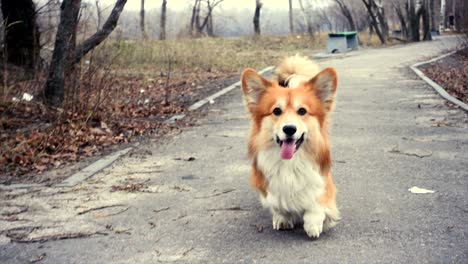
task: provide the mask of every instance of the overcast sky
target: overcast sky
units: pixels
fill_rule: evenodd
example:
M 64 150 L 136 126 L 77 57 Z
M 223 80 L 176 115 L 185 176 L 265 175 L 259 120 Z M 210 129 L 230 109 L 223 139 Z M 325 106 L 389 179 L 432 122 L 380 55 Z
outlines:
M 224 9 L 242 9 L 246 8 L 253 9 L 255 8 L 255 0 L 225 0 L 219 5 Z M 187 9 L 193 4 L 194 0 L 167 0 L 167 4 L 168 8 L 175 10 Z M 263 6 L 269 9 L 288 9 L 288 0 L 263 0 Z M 139 10 L 140 8 L 141 0 L 128 0 L 124 10 Z M 160 8 L 162 0 L 145 0 L 145 9 L 148 10 L 156 8 Z M 103 7 L 115 4 L 115 0 L 99 0 Z M 293 1 L 293 5 L 298 5 L 297 1 Z M 95 2 L 92 0 L 86 0 L 89 2 Z

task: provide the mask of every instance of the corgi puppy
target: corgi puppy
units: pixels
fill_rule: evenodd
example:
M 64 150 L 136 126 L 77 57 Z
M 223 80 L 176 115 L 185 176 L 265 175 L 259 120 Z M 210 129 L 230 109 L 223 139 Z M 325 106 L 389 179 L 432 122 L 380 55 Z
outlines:
M 336 189 L 332 179 L 330 147 L 327 129 L 328 127 L 329 115 L 333 108 L 337 85 L 337 74 L 333 68 L 327 68 L 321 71 L 313 61 L 298 55 L 284 59 L 276 69 L 272 80 L 265 79 L 252 69 L 246 69 L 243 73 L 241 79 L 244 100 L 252 122 L 252 127 L 248 143 L 248 153 L 252 161 L 251 184 L 259 191 L 261 203 L 271 211 L 273 229 L 293 229 L 295 224 L 303 221 L 303 227 L 309 237 L 318 238 L 322 232 L 336 225 L 340 217 L 336 204 Z

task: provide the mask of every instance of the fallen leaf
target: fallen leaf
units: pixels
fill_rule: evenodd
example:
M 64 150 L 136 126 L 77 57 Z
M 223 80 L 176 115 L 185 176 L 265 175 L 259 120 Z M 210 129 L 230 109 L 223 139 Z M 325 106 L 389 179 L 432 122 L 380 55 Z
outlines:
M 414 186 L 407 190 L 410 191 L 412 193 L 416 194 L 420 194 L 435 193 L 435 191 L 434 190 L 430 190 Z

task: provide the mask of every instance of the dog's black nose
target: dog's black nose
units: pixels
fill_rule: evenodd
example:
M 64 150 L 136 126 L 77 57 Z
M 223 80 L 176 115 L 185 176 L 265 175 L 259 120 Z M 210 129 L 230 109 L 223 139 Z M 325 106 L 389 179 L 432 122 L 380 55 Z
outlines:
M 294 135 L 297 130 L 296 126 L 292 125 L 287 125 L 283 127 L 283 132 L 288 136 L 290 136 Z

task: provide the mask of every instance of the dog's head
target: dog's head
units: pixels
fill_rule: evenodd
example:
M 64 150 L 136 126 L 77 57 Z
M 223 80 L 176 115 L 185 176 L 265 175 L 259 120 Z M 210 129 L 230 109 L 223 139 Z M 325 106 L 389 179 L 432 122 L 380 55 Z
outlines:
M 266 80 L 252 69 L 248 69 L 243 72 L 241 80 L 245 103 L 253 121 L 253 133 L 255 137 L 255 142 L 250 142 L 251 152 L 277 146 L 282 159 L 292 159 L 295 153 L 306 143 L 309 147 L 314 148 L 320 143 L 325 131 L 327 115 L 333 107 L 334 99 L 337 87 L 337 75 L 334 69 L 327 68 L 308 81 L 300 83 L 298 87 L 293 89 L 280 87 L 277 83 Z

